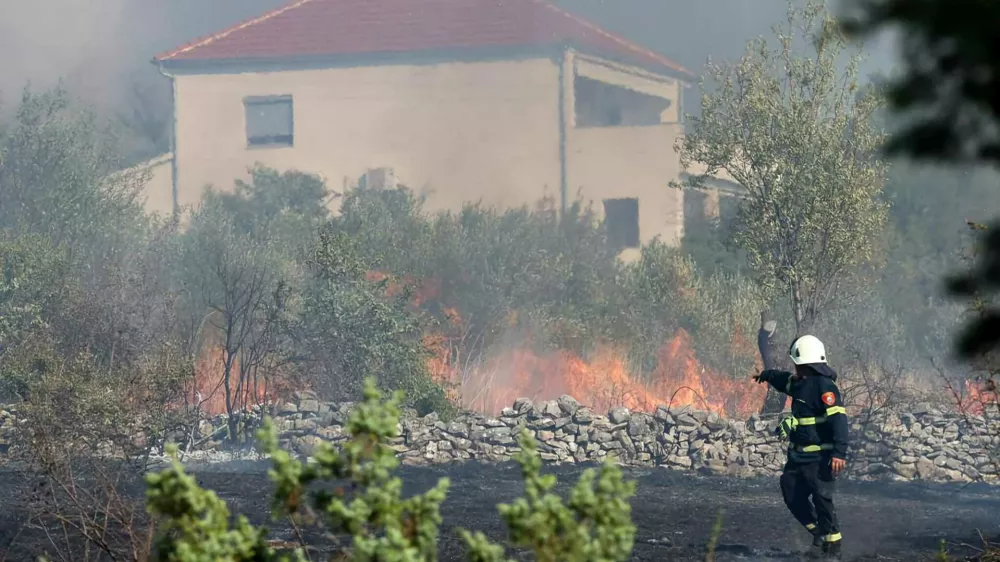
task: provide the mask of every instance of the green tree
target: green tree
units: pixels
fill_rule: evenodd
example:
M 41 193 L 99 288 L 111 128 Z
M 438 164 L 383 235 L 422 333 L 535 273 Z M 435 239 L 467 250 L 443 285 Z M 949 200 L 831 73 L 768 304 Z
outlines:
M 289 246 L 289 253 L 296 253 L 305 249 L 311 249 L 317 238 L 319 230 L 330 218 L 328 203 L 333 196 L 322 179 L 315 175 L 294 171 L 281 172 L 258 165 L 250 170 L 250 182 L 236 179 L 234 192 L 213 192 L 208 197 L 217 201 L 234 222 L 234 227 L 259 239 L 266 238 L 279 241 Z
M 73 256 L 91 267 L 77 273 L 98 276 L 105 262 L 115 260 L 120 252 L 135 243 L 145 224 L 140 197 L 146 177 L 141 173 L 124 171 L 115 130 L 102 124 L 92 112 L 75 105 L 65 90 L 57 89 L 40 93 L 25 91 L 12 119 L 0 125 L 0 228 L 46 236 L 54 245 L 69 248 Z
M 777 44 L 755 39 L 739 63 L 708 64 L 708 75 L 717 88 L 703 96 L 700 117 L 695 117 L 679 145 L 682 163 L 701 162 L 707 165 L 706 175 L 692 178 L 689 185 L 698 187 L 710 174 L 725 171 L 746 189 L 732 241 L 747 253 L 750 268 L 763 288 L 788 301 L 799 333 L 808 328 L 838 295 L 843 282 L 873 257 L 887 214 L 887 205 L 881 197 L 885 165 L 877 156 L 884 136 L 873 126 L 873 114 L 882 102 L 876 90 L 860 88 L 858 78 L 859 54 L 852 55 L 843 71 L 838 66 L 849 44 L 820 2 L 810 1 L 801 11 L 790 6 L 787 23 L 775 28 Z M 812 44 L 812 55 L 801 55 L 802 43 Z
M 376 380 L 380 388 L 405 391 L 408 403 L 424 414 L 435 411 L 447 417 L 454 409 L 441 387 L 431 379 L 427 366 L 429 353 L 422 341 L 425 324 L 422 318 L 410 305 L 410 295 L 406 290 L 395 296 L 386 295 L 387 281 L 373 282 L 366 277 L 371 265 L 360 257 L 357 240 L 332 228 L 325 229 L 308 267 L 310 277 L 305 294 L 302 312 L 294 327 L 296 353 L 302 359 L 300 366 L 313 386 L 325 396 L 334 399 L 353 399 L 361 394 L 363 382 L 370 377 Z

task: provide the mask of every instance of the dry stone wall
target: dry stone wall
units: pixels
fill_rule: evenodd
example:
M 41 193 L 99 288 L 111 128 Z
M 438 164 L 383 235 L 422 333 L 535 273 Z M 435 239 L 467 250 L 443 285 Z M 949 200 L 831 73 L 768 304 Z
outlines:
M 686 407 L 678 408 L 661 407 L 651 414 L 616 407 L 603 416 L 582 405 L 570 396 L 563 396 L 556 400 L 536 402 L 521 398 L 495 418 L 465 411 L 450 421 L 442 420 L 434 413 L 421 417 L 405 409 L 399 425 L 399 436 L 391 443 L 404 463 L 415 465 L 468 461 L 504 462 L 519 450 L 515 439 L 522 429 L 528 429 L 538 441 L 543 460 L 553 463 L 599 462 L 611 455 L 624 464 L 739 476 L 777 475 L 785 459 L 785 442 L 774 435 L 779 416 L 732 420 Z M 929 407 L 919 407 L 910 413 L 873 416 L 871 420 L 852 419 L 849 477 L 865 479 L 956 481 L 997 480 L 997 459 L 991 453 L 1000 450 L 1000 429 L 980 418 L 944 413 Z M 285 448 L 308 456 L 321 441 L 337 443 L 347 439 L 345 426 L 353 404 L 321 402 L 309 393 L 299 393 L 294 400 L 270 411 Z M 227 420 L 222 416 L 202 421 L 196 436 L 203 454 L 221 448 Z M 9 435 L 12 416 L 0 410 L 0 453 Z M 262 419 L 263 411 L 243 413 L 243 421 L 253 425 Z

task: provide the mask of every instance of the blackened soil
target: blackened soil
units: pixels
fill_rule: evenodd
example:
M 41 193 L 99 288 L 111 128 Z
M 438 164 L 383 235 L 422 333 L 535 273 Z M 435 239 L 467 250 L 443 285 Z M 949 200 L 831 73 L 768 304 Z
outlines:
M 698 476 L 661 469 L 629 470 L 627 476 L 639 482 L 633 503 L 633 519 L 639 528 L 633 561 L 704 560 L 711 531 L 721 509 L 723 520 L 715 558 L 719 562 L 741 560 L 799 560 L 809 549 L 809 535 L 791 519 L 781 500 L 776 479 L 744 479 Z M 842 481 L 836 498 L 844 537 L 844 560 L 931 560 L 944 539 L 952 555 L 974 554 L 967 545 L 981 545 L 978 535 L 995 536 L 1000 520 L 1000 495 L 985 485 L 966 486 Z M 405 467 L 400 470 L 407 494 L 425 491 L 446 475 L 452 482 L 443 510 L 444 524 L 441 530 L 441 560 L 462 561 L 465 553 L 455 530 L 459 527 L 482 531 L 495 540 L 502 541 L 506 531 L 494 505 L 524 494 L 518 466 L 469 463 L 427 467 Z M 272 489 L 266 475 L 267 464 L 242 462 L 191 468 L 203 486 L 214 490 L 228 502 L 233 512 L 245 514 L 255 523 L 269 525 L 275 538 L 293 540 L 292 530 L 281 522 L 273 522 L 267 514 Z M 560 479 L 559 492 L 563 493 L 580 477 L 581 467 L 549 467 Z M 10 508 L 0 510 L 0 535 L 12 533 L 16 516 Z M 17 478 L 14 473 L 0 473 L 0 504 L 7 495 L 4 490 Z

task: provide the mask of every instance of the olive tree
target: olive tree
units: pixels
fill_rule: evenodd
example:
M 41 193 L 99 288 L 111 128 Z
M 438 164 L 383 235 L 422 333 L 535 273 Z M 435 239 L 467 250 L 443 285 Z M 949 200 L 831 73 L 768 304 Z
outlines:
M 882 196 L 886 164 L 876 156 L 884 136 L 872 120 L 882 101 L 876 90 L 859 85 L 860 52 L 848 53 L 848 41 L 820 3 L 810 1 L 802 10 L 790 7 L 786 23 L 775 27 L 776 41 L 753 40 L 738 63 L 708 63 L 708 78 L 714 87 L 702 97 L 701 117 L 694 117 L 677 147 L 685 168 L 696 161 L 706 166 L 705 173 L 688 179 L 688 187 L 700 187 L 709 176 L 722 172 L 746 189 L 730 241 L 746 252 L 756 280 L 771 297 L 788 300 L 798 333 L 810 328 L 817 316 L 835 300 L 847 280 L 876 255 L 878 239 L 886 220 L 888 207 Z

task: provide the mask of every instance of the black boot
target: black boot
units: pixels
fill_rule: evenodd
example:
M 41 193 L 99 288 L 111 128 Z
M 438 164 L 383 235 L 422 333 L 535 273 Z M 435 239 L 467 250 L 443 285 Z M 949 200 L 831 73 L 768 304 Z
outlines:
M 813 532 L 813 537 L 812 546 L 817 548 L 825 546 L 827 544 L 825 540 L 825 535 L 820 534 L 817 532 Z
M 841 560 L 841 542 L 842 541 L 838 540 L 834 542 L 825 542 L 822 549 L 823 554 L 824 558 L 834 559 Z

